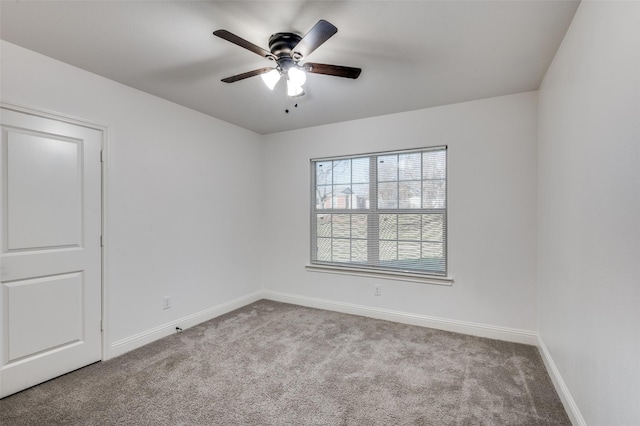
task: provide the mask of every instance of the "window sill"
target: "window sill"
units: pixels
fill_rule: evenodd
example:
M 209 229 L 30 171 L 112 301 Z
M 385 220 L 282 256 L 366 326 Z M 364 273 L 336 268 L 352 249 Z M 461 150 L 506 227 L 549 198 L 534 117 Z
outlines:
M 436 285 L 452 286 L 454 282 L 453 277 L 445 277 L 397 271 L 387 271 L 334 266 L 326 265 L 306 265 L 305 269 L 310 272 L 330 273 L 366 277 L 381 279 L 386 279 Z

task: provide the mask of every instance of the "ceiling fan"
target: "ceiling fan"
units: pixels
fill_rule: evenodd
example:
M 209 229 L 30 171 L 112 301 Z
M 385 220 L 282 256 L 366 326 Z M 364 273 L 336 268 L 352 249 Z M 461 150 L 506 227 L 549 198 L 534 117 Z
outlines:
M 306 72 L 355 79 L 360 75 L 362 69 L 352 67 L 308 62 L 301 64 L 300 62 L 330 38 L 337 32 L 337 27 L 325 20 L 319 20 L 304 37 L 291 32 L 274 33 L 269 39 L 270 52 L 226 30 L 216 30 L 213 34 L 228 41 L 275 62 L 276 67 L 265 67 L 222 79 L 222 82 L 231 83 L 251 77 L 260 75 L 267 86 L 272 90 L 283 75 L 287 82 L 287 94 L 292 97 L 304 95 L 303 85 L 306 80 Z

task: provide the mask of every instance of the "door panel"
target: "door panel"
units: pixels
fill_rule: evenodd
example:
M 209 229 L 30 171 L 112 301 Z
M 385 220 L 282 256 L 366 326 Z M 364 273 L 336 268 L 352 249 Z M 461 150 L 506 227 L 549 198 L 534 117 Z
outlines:
M 81 325 L 83 321 L 82 303 L 83 281 L 81 272 L 27 280 L 22 280 L 6 284 L 6 300 L 8 323 L 8 362 L 13 362 L 27 356 L 71 344 L 82 340 L 83 331 Z M 58 309 L 61 304 L 65 306 L 64 310 Z
M 82 174 L 78 141 L 60 140 L 40 135 L 28 134 L 9 128 L 6 133 L 8 174 L 7 185 L 7 204 L 8 236 L 7 250 L 80 245 L 81 229 Z
M 0 255 L 0 398 L 101 359 L 101 338 L 102 274 L 100 237 L 101 233 L 101 164 L 102 130 L 30 114 L 2 107 L 0 111 L 2 134 L 0 161 L 2 201 L 0 235 L 1 250 Z

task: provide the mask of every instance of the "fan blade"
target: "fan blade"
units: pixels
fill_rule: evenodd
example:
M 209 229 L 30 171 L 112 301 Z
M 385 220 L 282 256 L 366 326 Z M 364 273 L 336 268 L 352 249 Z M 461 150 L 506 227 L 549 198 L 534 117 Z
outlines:
M 306 63 L 302 66 L 307 72 L 321 74 L 329 75 L 354 79 L 358 78 L 361 72 L 360 68 L 326 64 L 314 63 Z
M 314 50 L 325 42 L 338 31 L 337 27 L 325 20 L 319 20 L 314 26 L 300 41 L 292 50 L 294 59 L 298 60 L 311 54 Z
M 221 81 L 226 83 L 230 83 L 266 73 L 274 69 L 273 67 L 266 67 L 247 72 L 233 76 L 222 79 Z
M 212 33 L 219 37 L 237 45 L 257 54 L 263 57 L 269 58 L 273 57 L 272 53 L 242 38 L 226 30 L 217 30 Z

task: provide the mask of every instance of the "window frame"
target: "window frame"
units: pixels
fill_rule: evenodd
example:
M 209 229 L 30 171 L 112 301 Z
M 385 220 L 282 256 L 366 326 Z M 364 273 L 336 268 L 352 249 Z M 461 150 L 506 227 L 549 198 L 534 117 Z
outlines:
M 310 159 L 311 192 L 310 203 L 310 264 L 305 267 L 309 271 L 334 273 L 394 279 L 405 281 L 422 282 L 434 284 L 449 285 L 453 284 L 453 279 L 447 275 L 449 271 L 448 258 L 448 194 L 449 190 L 448 167 L 448 145 L 435 146 L 409 149 L 374 152 L 359 154 L 317 158 Z M 324 261 L 317 259 L 318 240 L 317 215 L 322 213 L 331 214 L 347 214 L 351 215 L 360 213 L 368 215 L 367 226 L 367 259 L 371 258 L 371 247 L 380 245 L 370 243 L 380 241 L 378 220 L 384 214 L 413 214 L 420 215 L 437 214 L 442 215 L 442 232 L 443 272 L 439 273 L 434 270 L 422 270 L 414 268 L 389 267 L 351 262 Z M 400 208 L 400 195 L 397 196 L 397 208 L 378 208 L 379 193 L 378 182 L 378 161 L 379 157 L 417 153 L 433 152 L 434 151 L 444 151 L 445 155 L 444 191 L 444 207 L 432 208 L 425 208 L 422 189 L 419 208 Z M 367 209 L 349 208 L 333 208 L 317 209 L 317 169 L 316 164 L 323 162 L 360 159 L 369 158 L 369 205 Z M 423 164 L 421 159 L 420 167 L 421 173 L 419 182 L 422 186 L 427 179 L 423 175 Z M 380 262 L 379 249 L 373 249 L 378 251 L 375 261 Z M 402 180 L 399 176 L 395 181 L 399 187 Z M 421 236 L 418 244 L 423 244 L 426 240 Z M 349 184 L 349 188 L 353 186 L 353 176 Z M 397 236 L 395 241 L 400 242 L 401 238 Z M 355 238 L 350 236 L 347 240 L 351 241 Z M 332 177 L 332 185 L 336 185 Z M 332 242 L 335 237 L 330 236 Z

